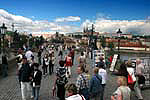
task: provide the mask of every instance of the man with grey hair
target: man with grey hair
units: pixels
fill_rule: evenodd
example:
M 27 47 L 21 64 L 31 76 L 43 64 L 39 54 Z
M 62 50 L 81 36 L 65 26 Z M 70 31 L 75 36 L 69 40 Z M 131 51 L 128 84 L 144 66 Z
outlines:
M 139 77 L 143 75 L 144 71 L 144 66 L 139 58 L 137 59 L 136 60 L 136 82 L 134 86 L 134 89 L 138 98 L 138 100 L 143 100 L 143 97 L 141 93 L 140 85 L 138 81 L 139 81 Z

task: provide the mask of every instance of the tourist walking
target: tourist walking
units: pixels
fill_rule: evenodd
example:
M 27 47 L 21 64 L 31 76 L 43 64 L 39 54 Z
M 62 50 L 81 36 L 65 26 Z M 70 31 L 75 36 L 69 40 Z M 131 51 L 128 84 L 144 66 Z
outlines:
M 2 75 L 3 77 L 7 77 L 8 75 L 8 64 L 7 57 L 5 53 L 3 53 L 2 56 Z
M 50 56 L 49 59 L 49 75 L 51 75 L 52 74 L 54 69 L 54 65 L 55 61 L 53 60 L 55 60 L 54 53 L 52 53 L 48 56 Z
M 135 73 L 135 69 L 132 65 L 132 61 L 130 60 L 128 60 L 126 64 L 128 76 L 127 74 L 127 81 L 128 85 L 130 88 L 130 89 L 134 90 L 134 86 L 136 81 Z M 126 76 L 125 75 L 125 77 L 126 77 Z
M 101 82 L 102 84 L 102 77 L 98 74 L 99 70 L 98 66 L 97 68 L 96 66 L 93 70 L 94 74 L 91 79 L 90 82 L 89 86 L 90 100 L 104 100 L 100 98 L 103 98 L 101 97 L 102 95 L 103 88 Z
M 29 62 L 31 62 L 31 59 L 33 62 L 34 57 L 33 53 L 30 48 L 29 49 L 25 54 L 26 57 Z
M 66 94 L 67 98 L 64 100 L 86 100 L 83 95 L 78 94 L 77 92 L 77 88 L 75 84 L 71 83 L 72 84 L 67 84 L 65 88 L 66 88 Z
M 103 56 L 100 56 L 99 59 L 99 63 L 98 61 L 97 66 L 98 64 L 104 67 L 102 68 L 105 69 L 106 68 L 106 64 L 105 64 Z
M 66 77 L 71 77 L 71 73 L 72 61 L 71 54 L 70 53 L 65 57 L 65 61 L 66 73 Z
M 34 63 L 32 66 L 34 67 L 34 71 L 32 77 L 31 86 L 32 84 L 32 95 L 34 98 L 34 100 L 38 100 L 39 96 L 40 88 L 42 76 L 42 72 L 37 68 L 39 68 L 39 64 L 38 63 Z
M 86 100 L 89 100 L 89 92 L 88 91 L 89 87 L 89 83 L 85 73 L 83 72 L 85 72 L 85 68 L 80 66 L 78 68 L 77 66 L 77 71 L 78 75 L 76 83 L 78 93 L 84 96 Z
M 46 75 L 48 71 L 47 70 L 49 63 L 49 61 L 48 54 L 45 54 L 43 58 L 43 64 L 42 68 L 43 70 L 43 76 L 45 76 Z
M 128 64 L 122 63 L 120 66 L 119 71 L 118 69 L 118 74 L 121 76 L 125 76 L 128 80 L 128 73 L 127 68 Z
M 59 47 L 59 52 L 58 57 L 59 55 L 62 60 L 63 54 L 63 48 L 61 44 Z
M 54 95 L 56 91 L 56 87 L 57 89 L 57 96 L 59 99 L 60 100 L 65 100 L 65 86 L 68 81 L 68 80 L 66 76 L 66 68 L 64 67 L 64 63 L 66 63 L 62 60 L 59 61 L 59 66 L 56 70 L 56 77 L 54 83 L 54 85 L 52 89 L 53 91 L 53 95 Z
M 83 65 L 85 68 L 86 64 L 86 59 L 83 52 L 81 52 L 81 54 L 78 58 L 79 65 Z
M 142 64 L 140 59 L 138 59 L 140 58 L 136 59 L 136 82 L 134 86 L 134 89 L 136 93 L 136 97 L 137 96 L 139 100 L 143 100 L 143 97 L 141 92 L 141 88 L 142 84 L 140 84 L 140 81 L 142 80 L 144 84 L 144 82 L 146 81 L 141 79 L 140 78 L 145 76 L 143 76 L 144 72 L 144 65 Z
M 38 51 L 38 62 L 41 66 L 41 60 L 42 50 L 40 48 Z
M 21 52 L 19 52 L 16 59 L 17 62 L 16 73 L 18 77 L 18 81 L 20 85 L 21 86 L 19 74 L 19 70 L 21 69 L 22 65 L 22 60 L 23 56 Z
M 32 78 L 31 75 L 32 71 L 30 66 L 28 62 L 27 63 L 27 59 L 24 55 L 23 59 L 23 63 L 21 69 L 19 71 L 19 75 L 21 84 L 21 88 L 22 100 L 28 100 L 28 98 L 30 95 L 29 96 L 31 88 L 30 86 L 30 82 Z
M 102 77 L 102 84 L 101 82 L 102 87 L 102 91 L 101 96 L 102 94 L 101 99 L 102 100 L 103 100 L 104 96 L 104 92 L 107 80 L 108 76 L 107 78 L 107 72 L 104 68 L 102 63 L 100 63 L 96 66 L 98 66 L 99 70 L 98 74 Z
M 72 61 L 72 66 L 74 63 L 74 58 L 75 52 L 73 48 L 71 48 L 70 55 L 71 53 Z

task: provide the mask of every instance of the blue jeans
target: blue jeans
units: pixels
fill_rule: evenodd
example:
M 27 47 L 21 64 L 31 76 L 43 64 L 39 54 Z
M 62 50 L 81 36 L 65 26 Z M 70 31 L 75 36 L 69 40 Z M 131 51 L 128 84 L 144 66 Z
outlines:
M 32 87 L 32 95 L 34 96 L 34 100 L 38 100 L 40 87 Z

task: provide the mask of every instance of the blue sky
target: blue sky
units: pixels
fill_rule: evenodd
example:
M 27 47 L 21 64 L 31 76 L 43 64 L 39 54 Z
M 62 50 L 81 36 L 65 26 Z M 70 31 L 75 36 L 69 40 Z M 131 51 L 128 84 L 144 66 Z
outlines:
M 51 20 L 57 18 L 55 17 L 68 16 L 79 16 L 82 18 L 87 18 L 94 19 L 97 13 L 100 13 L 111 17 L 111 19 L 123 20 L 127 20 L 144 19 L 148 16 L 150 15 L 150 1 L 148 0 L 1 0 L 0 5 L 0 7 L 14 14 L 20 15 L 28 17 L 35 16 L 36 19 L 44 19 Z
M 98 18 L 102 18 L 112 20 L 126 20 L 130 21 L 135 20 L 145 20 L 149 15 L 150 17 L 150 0 L 1 0 L 0 3 L 0 8 L 13 15 L 22 16 L 28 18 L 29 18 L 34 21 L 39 20 L 46 20 L 53 23 L 56 18 L 61 18 L 71 16 L 79 16 L 80 18 L 80 20 L 75 22 L 66 22 L 62 24 L 65 25 L 74 25 L 79 26 L 88 20 L 93 21 L 97 20 Z

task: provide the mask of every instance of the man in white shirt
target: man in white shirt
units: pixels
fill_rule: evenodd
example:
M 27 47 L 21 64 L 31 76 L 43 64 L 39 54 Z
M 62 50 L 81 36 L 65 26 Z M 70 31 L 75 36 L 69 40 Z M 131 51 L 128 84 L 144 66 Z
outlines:
M 102 91 L 102 95 L 101 98 L 102 96 L 101 100 L 103 100 L 104 91 L 107 79 L 107 73 L 105 69 L 104 70 L 104 65 L 102 63 L 98 63 L 97 67 L 99 67 L 99 72 L 98 73 L 102 78 L 102 85 L 103 89 Z
M 134 89 L 139 100 L 143 100 L 143 97 L 141 93 L 140 84 L 138 83 L 139 77 L 140 76 L 142 76 L 144 72 L 144 65 L 142 64 L 140 59 L 138 58 L 136 61 L 136 82 L 134 86 Z
M 33 52 L 29 49 L 25 54 L 26 57 L 29 62 L 32 61 L 34 56 L 33 57 Z

